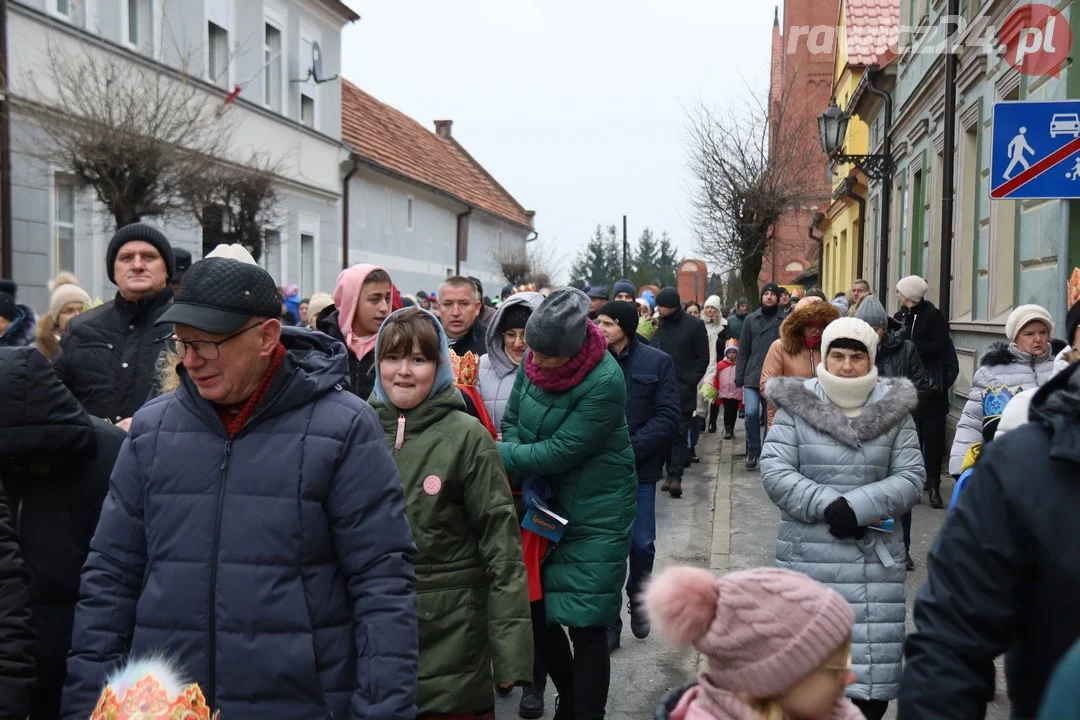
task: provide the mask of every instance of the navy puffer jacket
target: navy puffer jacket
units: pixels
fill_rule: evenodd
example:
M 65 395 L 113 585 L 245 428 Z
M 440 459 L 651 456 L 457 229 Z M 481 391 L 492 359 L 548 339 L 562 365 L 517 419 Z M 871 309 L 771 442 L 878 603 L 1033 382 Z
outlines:
M 152 401 L 135 414 L 130 433 L 121 450 L 83 572 L 62 715 L 67 720 L 83 720 L 90 715 L 105 679 L 129 655 L 162 652 L 203 688 L 209 703 L 225 717 L 294 720 L 298 718 L 413 718 L 416 712 L 417 632 L 415 577 L 410 561 L 416 551 L 405 515 L 402 483 L 374 410 L 346 389 L 346 348 L 324 335 L 297 328 L 283 328 L 286 361 L 252 420 L 230 441 L 211 404 L 201 398 L 183 369 L 179 389 Z

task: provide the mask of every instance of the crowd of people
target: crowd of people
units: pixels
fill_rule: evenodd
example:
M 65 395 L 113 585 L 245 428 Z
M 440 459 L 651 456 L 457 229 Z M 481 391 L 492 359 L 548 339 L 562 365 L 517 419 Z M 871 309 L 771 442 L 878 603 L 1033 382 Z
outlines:
M 363 263 L 341 271 L 333 291 L 302 298 L 295 286 L 280 287 L 241 245 L 221 245 L 195 263 L 156 228 L 134 223 L 113 235 L 104 261 L 117 295 L 96 304 L 69 272 L 55 278 L 41 314 L 18 302 L 15 282 L 0 284 L 0 715 L 35 720 L 106 718 L 150 695 L 178 712 L 219 711 L 222 717 L 494 719 L 495 696 L 519 689 L 521 718 L 603 719 L 624 617 L 639 640 L 657 628 L 676 644 L 696 646 L 711 662 L 695 683 L 672 692 L 656 713 L 677 720 L 717 718 L 881 718 L 894 699 L 903 718 L 976 718 L 994 691 L 993 660 L 1008 653 L 1009 691 L 1017 717 L 1034 717 L 1044 694 L 1068 705 L 1078 663 L 1065 664 L 1049 693 L 1050 675 L 1080 634 L 1072 615 L 1080 563 L 1057 539 L 1080 498 L 1070 487 L 1076 465 L 1080 307 L 1070 309 L 1064 342 L 1045 308 L 1018 306 L 976 372 L 950 454 L 952 509 L 927 559 L 929 579 L 915 605 L 916 632 L 905 639 L 911 510 L 923 494 L 939 509 L 948 395 L 959 371 L 947 324 L 917 276 L 898 281 L 893 318 L 862 279 L 852 284 L 851 299 L 764 285 L 758 303 L 684 302 L 675 288 L 640 290 L 623 278 L 609 287 L 508 287 L 489 300 L 476 278 L 449 277 L 432 293 L 401 294 L 387 269 Z M 702 570 L 672 568 L 654 580 L 657 494 L 679 501 L 703 432 L 733 439 L 740 414 L 745 422 L 746 468 L 760 468 L 764 490 L 779 510 L 775 567 L 716 577 Z M 544 707 L 548 680 L 556 690 L 555 708 Z

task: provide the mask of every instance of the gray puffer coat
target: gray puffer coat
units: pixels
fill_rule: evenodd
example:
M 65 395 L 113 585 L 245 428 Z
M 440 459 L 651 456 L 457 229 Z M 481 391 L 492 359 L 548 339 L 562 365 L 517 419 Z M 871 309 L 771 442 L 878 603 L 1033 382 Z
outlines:
M 479 371 L 480 392 L 488 414 L 497 430 L 501 433 L 501 421 L 506 404 L 512 392 L 518 368 L 506 354 L 502 335 L 505 330 L 503 319 L 507 308 L 524 304 L 534 311 L 544 299 L 544 295 L 534 292 L 523 292 L 512 295 L 502 302 L 494 317 L 494 321 L 487 326 L 485 338 L 488 352 L 480 358 Z
M 1015 343 L 1000 342 L 992 344 L 980 360 L 980 366 L 973 377 L 967 401 L 957 425 L 949 461 L 949 473 L 954 476 L 959 475 L 965 454 L 972 444 L 983 441 L 982 425 L 984 417 L 983 406 L 983 392 L 990 385 L 1007 385 L 1011 391 L 1026 390 L 1042 386 L 1054 375 L 1054 357 L 1065 346 L 1061 340 L 1052 340 L 1050 351 L 1039 357 L 1034 357 L 1018 348 Z
M 777 378 L 767 382 L 766 395 L 780 408 L 764 444 L 761 462 L 764 489 L 781 511 L 775 564 L 806 574 L 840 592 L 850 602 L 856 618 L 853 630 L 852 662 L 858 680 L 846 690 L 848 697 L 863 700 L 890 700 L 898 697 L 905 629 L 905 558 L 900 517 L 917 503 L 926 477 L 918 437 L 910 412 L 917 406 L 917 393 L 908 379 L 880 379 L 857 418 L 848 419 L 828 399 L 817 379 Z M 833 537 L 823 519 L 825 508 L 840 497 L 848 500 L 861 527 L 889 516 L 895 520 L 893 532 L 868 530 L 862 539 Z

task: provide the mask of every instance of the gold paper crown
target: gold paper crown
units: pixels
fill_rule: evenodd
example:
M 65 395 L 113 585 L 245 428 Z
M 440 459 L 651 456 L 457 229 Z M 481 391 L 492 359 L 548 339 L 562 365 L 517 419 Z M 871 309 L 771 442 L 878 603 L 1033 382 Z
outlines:
M 220 720 L 220 713 L 211 713 L 201 690 L 197 684 L 190 684 L 182 688 L 174 699 L 166 686 L 153 672 L 149 672 L 125 688 L 123 682 L 111 681 L 104 690 L 89 720 Z M 165 666 L 162 672 L 167 676 L 171 671 Z M 119 695 L 114 685 L 122 688 Z
M 471 351 L 467 352 L 464 356 L 459 356 L 451 349 L 450 354 L 451 367 L 456 385 L 470 387 L 479 387 L 478 371 L 479 365 L 479 357 Z

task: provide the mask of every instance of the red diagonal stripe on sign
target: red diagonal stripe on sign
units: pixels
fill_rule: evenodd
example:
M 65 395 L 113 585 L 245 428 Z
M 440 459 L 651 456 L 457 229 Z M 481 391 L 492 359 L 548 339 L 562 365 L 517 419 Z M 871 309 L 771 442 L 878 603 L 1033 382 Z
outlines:
M 1011 193 L 1074 153 L 1080 151 L 1080 136 L 1068 143 L 1036 163 L 1016 176 L 997 187 L 991 189 L 991 198 L 998 199 L 1005 198 Z

